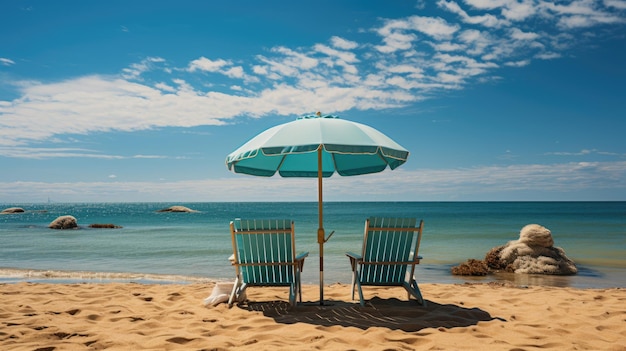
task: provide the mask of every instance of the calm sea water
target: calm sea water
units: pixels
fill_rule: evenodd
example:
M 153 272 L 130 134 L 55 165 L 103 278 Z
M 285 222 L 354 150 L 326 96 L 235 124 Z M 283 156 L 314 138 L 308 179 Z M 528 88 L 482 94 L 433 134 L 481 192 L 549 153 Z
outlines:
M 331 202 L 324 205 L 324 225 L 327 232 L 336 231 L 324 248 L 324 283 L 350 282 L 350 267 L 345 251 L 359 251 L 363 233 L 364 221 L 367 216 L 416 217 L 424 220 L 425 225 L 420 253 L 424 258 L 418 269 L 418 282 L 456 283 L 470 281 L 512 280 L 520 284 L 534 284 L 581 287 L 626 287 L 626 202 Z M 24 276 L 30 270 L 64 271 L 64 274 L 50 273 L 50 278 L 79 279 L 95 276 L 99 279 L 130 279 L 134 281 L 156 279 L 162 275 L 176 276 L 176 280 L 210 279 L 233 280 L 234 272 L 227 259 L 232 253 L 228 224 L 234 218 L 289 218 L 295 222 L 297 250 L 311 252 L 305 263 L 303 278 L 305 283 L 319 284 L 319 249 L 316 241 L 317 221 L 317 203 L 140 203 L 0 204 L 0 209 L 17 206 L 25 209 L 27 213 L 0 215 L 0 281 L 35 280 Z M 450 268 L 470 258 L 482 259 L 491 248 L 518 239 L 520 228 L 531 223 L 541 224 L 551 230 L 556 246 L 563 248 L 568 256 L 575 261 L 580 271 L 579 275 L 567 277 L 503 274 L 479 278 L 454 277 L 450 273 Z M 60 231 L 47 228 L 48 224 L 60 215 L 71 215 L 77 218 L 80 229 Z M 156 211 L 173 205 L 182 205 L 198 211 L 194 213 L 160 213 Z M 87 226 L 94 223 L 111 223 L 124 227 L 120 229 L 91 229 Z

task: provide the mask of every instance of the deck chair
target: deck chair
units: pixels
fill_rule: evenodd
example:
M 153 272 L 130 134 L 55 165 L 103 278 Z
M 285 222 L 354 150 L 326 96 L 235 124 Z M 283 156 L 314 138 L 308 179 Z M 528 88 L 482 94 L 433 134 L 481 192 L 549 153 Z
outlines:
M 230 222 L 230 227 L 233 249 L 232 263 L 236 270 L 236 279 L 228 303 L 230 307 L 235 299 L 239 300 L 248 286 L 289 286 L 289 302 L 293 307 L 296 303 L 296 295 L 302 302 L 300 274 L 304 263 L 304 259 L 308 256 L 308 252 L 297 255 L 295 253 L 295 245 L 294 222 L 287 220 L 244 220 L 239 219 Z
M 362 254 L 346 253 L 350 260 L 353 274 L 352 281 L 352 299 L 354 300 L 355 287 L 358 288 L 361 306 L 365 305 L 361 286 L 403 286 L 408 293 L 408 298 L 414 297 L 421 306 L 425 304 L 417 283 L 414 277 L 415 265 L 419 263 L 422 257 L 417 255 L 422 235 L 423 223 L 422 219 L 417 225 L 417 220 L 413 218 L 381 218 L 371 217 L 366 220 Z

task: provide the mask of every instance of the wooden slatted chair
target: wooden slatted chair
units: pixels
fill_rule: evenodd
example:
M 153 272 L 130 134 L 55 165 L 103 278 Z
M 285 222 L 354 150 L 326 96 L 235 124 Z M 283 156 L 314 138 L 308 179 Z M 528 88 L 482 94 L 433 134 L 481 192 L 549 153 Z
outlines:
M 294 307 L 296 303 L 296 295 L 302 302 L 300 274 L 304 263 L 304 259 L 308 256 L 308 252 L 295 255 L 295 244 L 294 223 L 289 220 L 244 220 L 238 219 L 230 223 L 230 227 L 233 249 L 232 263 L 236 270 L 236 280 L 228 302 L 230 308 L 236 298 L 238 300 L 248 286 L 289 286 L 289 302 Z
M 418 255 L 423 226 L 423 222 L 421 219 L 418 226 L 416 218 L 381 218 L 371 217 L 366 220 L 362 254 L 346 253 L 350 260 L 353 272 L 352 285 L 352 299 L 354 299 L 355 286 L 359 290 L 360 304 L 364 306 L 362 286 L 366 285 L 373 286 L 403 286 L 408 293 L 408 298 L 414 297 L 421 306 L 425 303 L 415 279 L 415 267 L 423 257 Z

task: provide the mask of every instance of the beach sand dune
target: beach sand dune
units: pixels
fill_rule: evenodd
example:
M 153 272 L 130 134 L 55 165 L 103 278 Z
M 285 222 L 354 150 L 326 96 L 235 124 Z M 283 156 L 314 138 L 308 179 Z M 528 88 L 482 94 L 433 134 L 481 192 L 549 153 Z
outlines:
M 369 301 L 365 308 L 350 300 L 350 287 L 341 283 L 325 287 L 326 304 L 321 307 L 317 301 L 319 292 L 318 286 L 304 286 L 304 303 L 295 308 L 288 307 L 286 288 L 248 288 L 249 303 L 230 308 L 225 304 L 205 308 L 201 301 L 212 292 L 213 283 L 151 285 L 128 283 L 38 284 L 37 283 L 0 284 L 0 350 L 311 350 L 555 350 L 626 350 L 626 289 L 583 289 L 540 287 L 523 288 L 498 284 L 424 284 L 420 286 L 427 303 L 426 308 L 406 299 L 406 294 L 402 288 L 365 287 L 364 292 Z

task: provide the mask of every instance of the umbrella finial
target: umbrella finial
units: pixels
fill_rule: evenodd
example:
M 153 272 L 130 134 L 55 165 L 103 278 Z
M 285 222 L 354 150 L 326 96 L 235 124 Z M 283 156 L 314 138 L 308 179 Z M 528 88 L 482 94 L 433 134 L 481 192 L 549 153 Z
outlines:
M 314 114 L 310 114 L 301 116 L 296 119 L 306 119 L 325 118 L 338 118 L 338 116 L 332 115 L 321 115 L 323 114 L 319 111 Z

